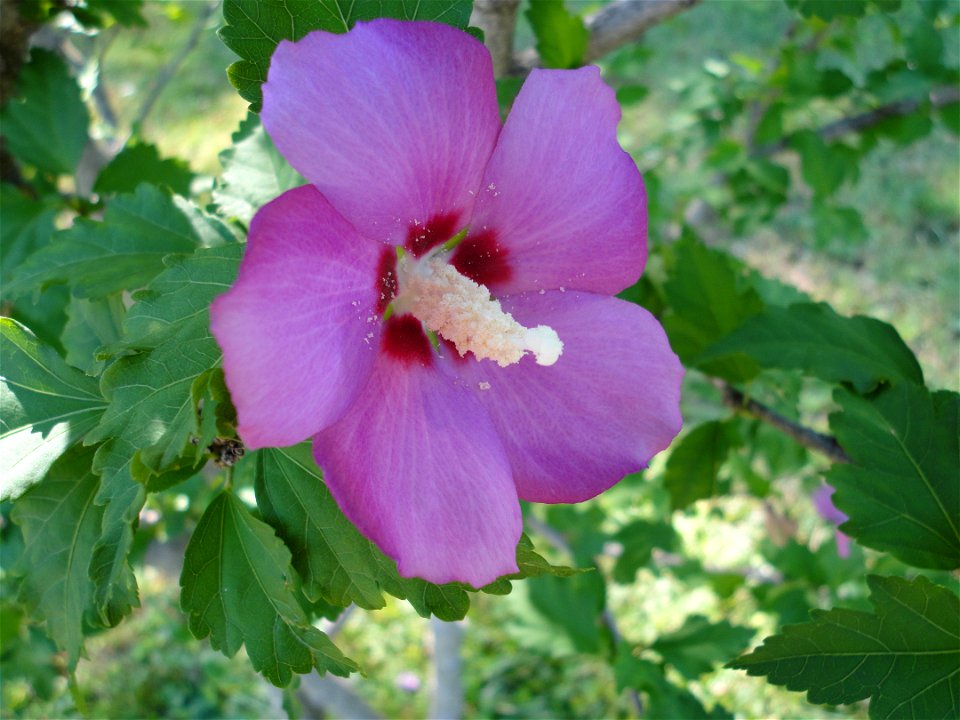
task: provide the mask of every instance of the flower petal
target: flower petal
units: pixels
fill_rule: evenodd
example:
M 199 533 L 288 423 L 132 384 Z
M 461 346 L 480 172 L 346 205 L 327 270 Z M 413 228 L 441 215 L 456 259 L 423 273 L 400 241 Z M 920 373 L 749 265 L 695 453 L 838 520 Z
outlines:
M 646 198 L 642 179 L 632 159 L 618 144 L 615 130 L 621 114 L 612 89 L 602 82 L 597 67 L 586 67 L 576 70 L 534 70 L 524 84 L 503 129 L 484 176 L 480 194 L 471 223 L 471 234 L 476 234 L 485 245 L 500 248 L 501 252 L 472 252 L 470 237 L 458 249 L 459 254 L 490 256 L 492 262 L 509 264 L 509 272 L 492 273 L 491 285 L 498 293 L 511 294 L 537 289 L 575 289 L 614 294 L 635 283 L 646 260 Z
M 413 231 L 415 221 L 421 225 L 464 226 L 500 127 L 490 55 L 481 43 L 461 31 L 443 24 L 378 20 L 359 24 L 345 36 L 316 31 L 295 43 L 281 42 L 272 58 L 264 94 L 263 123 L 280 151 L 363 235 L 399 244 Z
M 314 187 L 307 185 L 287 192 L 261 209 L 251 223 L 247 247 L 236 284 L 211 305 L 211 330 L 224 352 L 225 379 L 238 412 L 240 436 L 249 448 L 296 444 L 339 418 L 351 403 L 370 374 L 378 340 L 379 318 L 374 310 L 378 293 L 376 269 L 382 246 L 359 236 Z
M 644 468 L 652 456 L 668 446 L 681 427 L 679 400 L 683 370 L 657 320 L 641 307 L 613 298 L 584 293 L 554 291 L 502 298 L 502 305 L 527 327 L 545 323 L 556 330 L 564 344 L 563 353 L 554 366 L 543 367 L 527 356 L 517 364 L 503 369 L 488 361 L 469 360 L 457 364 L 457 372 L 475 388 L 499 431 L 511 463 L 520 499 L 541 502 L 581 502 L 609 488 L 626 474 Z
M 462 581 L 478 587 L 517 570 L 515 553 L 522 526 L 519 504 L 504 450 L 488 416 L 471 392 L 441 370 L 396 361 L 383 353 L 378 353 L 378 362 L 366 387 L 343 419 L 314 436 L 314 455 L 340 508 L 358 528 L 397 561 L 401 575 L 421 577 L 435 583 Z

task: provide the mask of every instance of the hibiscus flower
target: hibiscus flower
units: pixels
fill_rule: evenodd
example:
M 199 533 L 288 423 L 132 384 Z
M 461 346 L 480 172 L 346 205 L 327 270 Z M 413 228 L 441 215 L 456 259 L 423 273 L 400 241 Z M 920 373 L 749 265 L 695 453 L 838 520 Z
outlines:
M 681 367 L 657 321 L 642 308 L 611 296 L 637 281 L 646 259 L 646 204 L 641 175 L 615 138 L 620 109 L 596 68 L 532 71 L 501 128 L 490 56 L 482 44 L 459 30 L 441 24 L 376 20 L 342 35 L 319 32 L 277 46 L 263 90 L 262 122 L 281 153 L 311 184 L 286 192 L 256 213 L 236 283 L 211 308 L 212 330 L 223 350 L 226 380 L 238 413 L 238 433 L 248 448 L 291 445 L 310 438 L 327 485 L 346 516 L 398 564 L 400 573 L 436 582 L 461 581 L 478 587 L 517 570 L 514 551 L 523 527 L 519 500 L 574 503 L 593 497 L 645 464 L 678 433 Z

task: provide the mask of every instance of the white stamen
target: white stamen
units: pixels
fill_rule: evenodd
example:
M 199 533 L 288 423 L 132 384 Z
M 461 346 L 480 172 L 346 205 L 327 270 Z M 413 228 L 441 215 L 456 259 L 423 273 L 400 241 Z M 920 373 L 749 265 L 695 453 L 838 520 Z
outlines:
M 399 292 L 394 301 L 395 313 L 412 313 L 428 328 L 454 344 L 461 356 L 471 351 L 479 359 L 491 359 L 503 367 L 519 362 L 526 352 L 533 353 L 539 365 L 553 365 L 562 354 L 563 344 L 554 330 L 544 325 L 526 329 L 509 314 L 503 311 L 499 301 L 492 298 L 485 287 L 462 275 L 444 260 L 435 256 L 428 255 L 418 261 L 405 256 L 399 260 L 397 270 Z

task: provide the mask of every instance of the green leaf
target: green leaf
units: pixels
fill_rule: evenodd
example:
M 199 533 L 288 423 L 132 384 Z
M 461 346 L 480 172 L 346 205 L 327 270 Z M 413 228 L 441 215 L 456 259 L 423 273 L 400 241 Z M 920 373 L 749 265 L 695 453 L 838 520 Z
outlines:
M 653 720 L 667 720 L 713 718 L 719 719 L 733 717 L 719 704 L 709 714 L 699 700 L 688 691 L 675 685 L 668 680 L 662 667 L 654 663 L 636 656 L 626 643 L 619 643 L 614 668 L 618 691 L 631 688 L 644 692 L 647 701 L 644 708 L 643 717 Z
M 256 490 L 258 505 L 267 521 L 275 528 L 293 553 L 294 567 L 303 580 L 303 592 L 312 600 L 323 598 L 337 605 L 346 606 L 354 602 L 361 608 L 376 609 L 385 606 L 381 585 L 401 582 L 394 566 L 382 557 L 382 553 L 353 526 L 341 512 L 325 484 L 307 442 L 290 448 L 261 450 L 257 452 Z
M 286 161 L 276 149 L 255 115 L 250 114 L 233 136 L 233 147 L 221 153 L 220 158 L 224 171 L 220 183 L 213 193 L 214 200 L 226 216 L 232 216 L 247 224 L 259 208 L 284 192 L 306 182 Z
M 580 17 L 567 11 L 562 0 L 531 0 L 526 16 L 536 37 L 536 47 L 543 65 L 552 68 L 574 68 L 582 65 L 589 39 L 589 35 Z
M 125 310 L 122 298 L 118 293 L 103 299 L 91 300 L 72 297 L 67 307 L 67 321 L 61 339 L 66 351 L 65 359 L 71 365 L 82 370 L 89 376 L 97 376 L 102 372 L 105 361 L 96 355 L 101 347 L 118 344 L 122 335 L 122 324 Z
M 81 23 L 94 27 L 102 27 L 106 25 L 108 17 L 112 17 L 114 21 L 126 27 L 147 27 L 147 21 L 142 15 L 144 0 L 86 0 L 83 6 L 72 5 L 67 8 Z
M 818 197 L 831 196 L 843 182 L 850 166 L 849 160 L 833 146 L 828 147 L 815 131 L 807 130 L 796 133 L 791 140 L 791 145 L 801 156 L 803 178 Z
M 406 20 L 421 20 L 445 23 L 463 29 L 467 27 L 472 6 L 471 0 L 279 0 L 265 4 L 259 0 L 225 0 L 223 10 L 225 24 L 218 32 L 225 45 L 242 58 L 228 68 L 228 77 L 242 97 L 250 102 L 252 112 L 259 112 L 262 104 L 261 84 L 266 80 L 271 55 L 281 40 L 298 40 L 315 29 L 339 34 L 346 32 L 358 21 L 384 17 Z
M 156 278 L 146 291 L 139 294 L 126 319 L 126 350 L 139 351 L 116 360 L 104 373 L 100 384 L 109 403 L 100 423 L 88 437 L 87 442 L 103 442 L 95 457 L 95 470 L 102 475 L 102 488 L 96 502 L 107 506 L 103 522 L 103 538 L 97 547 L 92 575 L 97 585 L 96 598 L 102 624 L 113 625 L 136 604 L 136 584 L 126 560 L 133 542 L 133 526 L 145 499 L 145 490 L 170 484 L 161 473 L 174 473 L 174 480 L 184 479 L 201 459 L 188 443 L 192 434 L 200 434 L 193 389 L 220 360 L 220 351 L 209 332 L 207 309 L 212 298 L 229 287 L 235 276 L 242 249 L 238 244 L 200 250 L 188 258 L 177 257 L 168 259 L 170 267 Z
M 267 524 L 256 519 L 231 492 L 223 492 L 208 506 L 187 547 L 181 581 L 183 610 L 188 611 L 190 630 L 199 640 L 209 635 L 213 647 L 232 657 L 243 644 L 254 668 L 282 688 L 291 682 L 294 673 L 307 673 L 315 668 L 318 672 L 346 676 L 357 669 L 356 664 L 341 653 L 327 636 L 312 626 L 296 598 L 290 552 Z
M 917 360 L 892 326 L 875 319 L 862 316 L 844 317 L 837 314 L 825 303 L 799 303 L 786 308 L 770 307 L 761 314 L 748 320 L 738 329 L 709 348 L 700 358 L 700 362 L 709 362 L 733 355 L 747 354 L 763 367 L 796 370 L 832 382 L 846 382 L 852 384 L 858 392 L 867 393 L 881 383 L 905 380 L 923 384 L 923 375 Z
M 41 288 L 53 282 L 69 282 L 76 296 L 92 298 L 103 297 L 117 291 L 134 289 L 144 286 L 163 269 L 163 258 L 169 254 L 193 252 L 205 240 L 198 234 L 193 218 L 169 196 L 154 186 L 142 184 L 133 195 L 121 195 L 108 204 L 103 223 L 79 218 L 70 229 L 58 234 L 53 243 L 30 256 L 22 265 L 17 278 L 7 289 L 9 293 L 20 293 Z
M 687 618 L 683 626 L 675 632 L 660 636 L 650 647 L 663 657 L 664 661 L 671 665 L 688 679 L 695 680 L 701 675 L 712 671 L 718 665 L 742 650 L 753 637 L 755 633 L 751 629 L 733 625 L 727 621 L 712 623 L 705 616 L 694 615 Z
M 709 346 L 738 327 L 748 318 L 760 312 L 764 308 L 761 299 L 753 289 L 740 287 L 737 274 L 730 259 L 725 253 L 708 248 L 698 241 L 688 237 L 680 241 L 675 247 L 676 257 L 668 279 L 664 286 L 670 311 L 663 319 L 663 325 L 669 336 L 672 347 L 686 365 L 695 364 L 707 372 L 734 381 L 747 380 L 758 372 L 757 364 L 746 357 L 728 358 L 718 362 L 701 362 L 698 356 Z
M 902 561 L 918 567 L 952 570 L 960 566 L 960 455 L 958 420 L 960 396 L 944 391 L 932 394 L 921 386 L 905 383 L 888 389 L 869 400 L 838 389 L 834 397 L 844 411 L 830 416 L 831 429 L 853 462 L 849 465 L 833 465 L 826 480 L 837 489 L 832 501 L 850 518 L 841 529 L 866 546 L 889 552 Z
M 623 549 L 614 567 L 613 578 L 616 582 L 628 584 L 635 580 L 636 572 L 650 562 L 654 548 L 671 549 L 676 541 L 676 534 L 671 524 L 664 522 L 652 522 L 644 520 L 637 520 L 625 526 L 614 536 L 614 540 L 622 545 Z
M 128 559 L 134 540 L 134 529 L 145 502 L 146 490 L 142 485 L 124 478 L 114 478 L 111 483 L 102 485 L 94 501 L 102 507 L 101 536 L 94 548 L 89 575 L 93 584 L 94 622 L 104 627 L 114 627 L 135 607 L 139 607 L 138 586 Z
M 869 237 L 869 233 L 859 212 L 852 208 L 835 206 L 822 202 L 813 202 L 812 215 L 814 223 L 814 231 L 817 247 L 822 248 L 851 247 L 862 245 Z
M 664 485 L 670 495 L 672 510 L 684 509 L 698 500 L 715 496 L 718 488 L 720 470 L 737 438 L 734 424 L 730 421 L 711 421 L 698 426 L 684 436 L 671 452 L 664 471 Z
M 34 483 L 40 481 L 60 455 L 77 442 L 94 427 L 104 411 L 105 403 L 99 392 L 96 381 L 67 365 L 53 349 L 39 342 L 31 332 L 10 318 L 0 318 L 0 370 L 2 377 L 0 388 L 0 488 L 0 499 L 16 498 Z
M 163 186 L 180 195 L 189 195 L 191 182 L 194 176 L 186 162 L 173 158 L 162 159 L 157 148 L 153 144 L 135 142 L 128 145 L 103 168 L 97 178 L 93 188 L 94 192 L 101 194 L 133 193 L 141 183 Z
M 273 526 L 292 552 L 294 567 L 303 581 L 302 591 L 312 601 L 322 599 L 339 606 L 354 603 L 363 608 L 374 609 L 385 606 L 383 591 L 407 601 L 424 617 L 435 615 L 442 620 L 458 620 L 464 617 L 470 606 L 470 587 L 459 583 L 435 585 L 418 578 L 401 578 L 394 563 L 356 529 L 342 513 L 323 481 L 321 471 L 314 461 L 308 442 L 288 448 L 259 450 L 256 454 L 256 491 L 258 504 L 267 522 Z M 579 572 L 570 568 L 553 566 L 535 552 L 529 539 L 522 536 L 517 548 L 518 573 L 502 577 L 481 589 L 491 594 L 505 594 L 511 591 L 511 580 L 547 575 L 568 576 Z
M 25 550 L 20 562 L 20 569 L 24 574 L 21 589 L 21 599 L 39 619 L 46 620 L 48 632 L 59 648 L 68 654 L 70 667 L 75 666 L 83 643 L 83 620 L 90 604 L 90 587 L 88 569 L 94 545 L 100 534 L 101 509 L 93 503 L 98 487 L 98 479 L 91 469 L 93 450 L 78 448 L 66 454 L 52 466 L 48 475 L 20 498 L 14 506 L 13 519 L 22 530 L 25 542 Z
M 34 47 L 29 63 L 22 68 L 18 82 L 19 97 L 9 100 L 0 115 L 0 121 L 9 151 L 20 161 L 52 174 L 70 175 L 75 171 L 88 140 L 87 133 L 89 116 L 76 83 L 70 75 L 64 62 L 51 52 Z
M 786 0 L 788 6 L 796 10 L 804 17 L 818 17 L 823 20 L 828 21 L 845 16 L 860 17 L 865 14 L 868 0 Z
M 580 574 L 567 578 L 548 576 L 533 578 L 527 581 L 530 602 L 550 623 L 569 637 L 577 652 L 600 654 L 605 650 L 607 635 L 605 629 L 601 624 L 601 616 L 604 610 L 606 599 L 605 584 L 598 572 Z
M 870 576 L 871 600 L 875 608 L 875 614 L 838 608 L 813 612 L 813 622 L 785 627 L 782 634 L 768 637 L 759 649 L 730 663 L 729 667 L 747 670 L 750 675 L 766 675 L 768 682 L 797 691 L 807 691 L 809 702 L 820 704 L 850 704 L 870 697 L 870 718 L 923 719 L 957 717 L 960 712 L 960 599 L 948 589 L 938 586 L 921 576 L 911 581 L 903 578 Z
M 240 244 L 198 250 L 193 256 L 168 258 L 169 267 L 152 282 L 147 290 L 138 294 L 125 322 L 126 348 L 140 352 L 120 358 L 105 371 L 100 385 L 109 405 L 99 425 L 90 435 L 88 442 L 106 442 L 97 455 L 97 470 L 104 473 L 105 484 L 112 482 L 115 476 L 128 474 L 135 454 L 146 470 L 156 473 L 172 468 L 187 446 L 191 433 L 199 433 L 192 394 L 193 384 L 207 371 L 219 364 L 222 353 L 209 331 L 208 308 L 213 298 L 227 290 L 235 278 L 242 251 Z
M 14 279 L 22 262 L 32 253 L 48 242 L 55 229 L 54 222 L 60 209 L 58 201 L 54 199 L 42 199 L 36 200 L 28 197 L 9 184 L 0 184 L 0 269 L 0 286 L 6 296 L 6 285 Z

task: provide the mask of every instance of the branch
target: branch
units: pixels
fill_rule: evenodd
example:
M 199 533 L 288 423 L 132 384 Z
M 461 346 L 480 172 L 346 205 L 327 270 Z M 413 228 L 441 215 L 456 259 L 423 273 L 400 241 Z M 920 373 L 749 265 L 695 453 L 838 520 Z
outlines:
M 155 80 L 134 119 L 132 124 L 134 127 L 141 126 L 161 94 L 187 56 L 193 51 L 199 42 L 206 27 L 207 22 L 219 6 L 219 0 L 213 0 L 200 10 L 190 34 L 178 53 L 158 72 Z
M 585 61 L 591 62 L 624 45 L 638 40 L 648 29 L 697 4 L 701 0 L 619 0 L 605 7 L 586 21 L 585 25 L 589 31 L 590 35 Z
M 822 453 L 835 463 L 849 463 L 850 459 L 834 437 L 820 433 L 797 423 L 783 416 L 765 405 L 748 398 L 742 392 L 727 384 L 723 384 L 723 401 L 730 408 L 763 421 L 784 433 L 803 446 Z
M 622 46 L 640 39 L 645 32 L 654 26 L 698 4 L 701 0 L 615 0 L 592 16 L 585 18 L 584 24 L 589 33 L 588 45 L 584 59 L 585 64 L 594 62 L 610 52 Z M 540 59 L 536 51 L 531 48 L 515 56 L 511 71 L 512 75 L 524 76 L 540 64 Z
M 927 97 L 903 100 L 883 105 L 873 110 L 856 115 L 846 117 L 820 127 L 816 132 L 826 141 L 834 140 L 844 135 L 865 130 L 877 125 L 890 118 L 906 116 L 916 111 L 927 101 L 936 109 L 960 102 L 960 88 L 953 86 L 945 86 L 932 90 Z M 790 137 L 788 136 L 775 142 L 759 147 L 756 154 L 761 157 L 771 155 L 788 149 Z
M 519 0 L 475 0 L 469 23 L 484 30 L 484 43 L 492 55 L 494 76 L 498 78 L 504 75 L 510 70 L 513 54 L 513 44 Z

